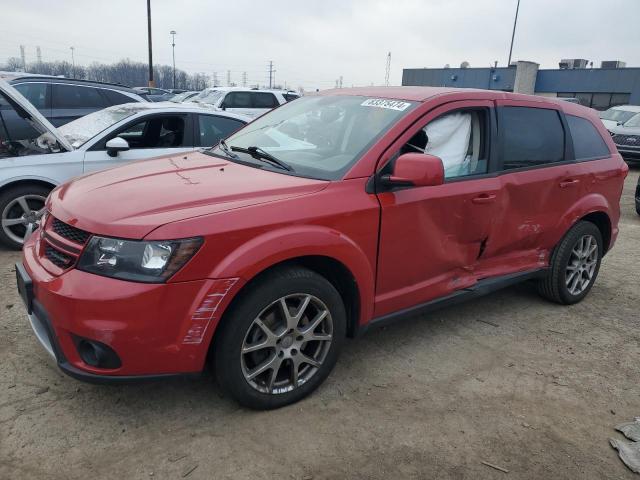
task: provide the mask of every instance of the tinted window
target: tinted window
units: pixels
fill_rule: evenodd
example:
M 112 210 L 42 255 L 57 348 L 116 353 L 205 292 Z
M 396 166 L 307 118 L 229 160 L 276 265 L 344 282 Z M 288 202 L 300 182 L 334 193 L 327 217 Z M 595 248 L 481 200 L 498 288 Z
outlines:
M 280 105 L 279 104 L 276 98 L 272 93 L 260 92 L 253 92 L 251 94 L 253 102 L 253 108 L 274 108 Z
M 110 105 L 117 105 L 131 102 L 135 102 L 136 100 L 121 93 L 113 90 L 105 89 L 101 91 L 106 95 Z
M 562 161 L 564 157 L 564 131 L 558 114 L 555 110 L 521 107 L 503 107 L 500 126 L 502 133 L 502 149 L 503 169 L 507 170 L 517 168 L 541 165 Z
M 231 92 L 225 97 L 224 102 L 224 106 L 227 108 L 252 108 L 251 96 L 249 92 Z
M 213 116 L 199 115 L 199 130 L 200 146 L 212 146 L 217 144 L 219 140 L 227 137 L 232 133 L 241 128 L 244 124 L 240 121 L 228 118 Z
M 575 155 L 576 159 L 602 158 L 610 154 L 609 150 L 601 136 L 595 127 L 589 120 L 571 115 L 567 115 L 566 117 L 570 132 L 572 137 Z
M 107 106 L 105 99 L 101 95 L 97 88 L 72 85 L 67 85 L 53 84 L 53 109 L 76 109 L 103 108 Z
M 299 98 L 299 96 L 295 94 L 290 93 L 286 93 L 282 95 L 284 96 L 284 97 L 287 102 L 292 101 Z
M 38 109 L 41 110 L 47 108 L 46 98 L 47 96 L 47 83 L 22 83 L 14 86 L 25 98 Z

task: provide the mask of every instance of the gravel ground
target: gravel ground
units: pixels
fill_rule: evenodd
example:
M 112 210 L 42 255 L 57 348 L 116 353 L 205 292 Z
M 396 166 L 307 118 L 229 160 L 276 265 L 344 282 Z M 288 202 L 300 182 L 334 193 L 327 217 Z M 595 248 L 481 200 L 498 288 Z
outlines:
M 152 384 L 121 386 L 94 386 L 78 382 L 58 372 L 31 332 L 14 286 L 13 265 L 20 254 L 0 250 L 0 479 L 49 478 L 186 478 L 190 479 L 263 478 L 309 479 L 340 478 L 565 478 L 570 479 L 635 478 L 607 442 L 610 436 L 622 438 L 612 427 L 640 415 L 640 314 L 638 308 L 640 280 L 640 219 L 633 209 L 633 190 L 640 170 L 634 169 L 626 180 L 620 238 L 613 252 L 605 258 L 598 281 L 589 296 L 580 304 L 565 308 L 542 301 L 530 285 L 520 285 L 482 299 L 403 322 L 348 343 L 334 373 L 314 395 L 296 405 L 272 412 L 247 411 L 223 396 L 209 377 Z M 508 470 L 508 474 L 481 463 L 486 462 Z

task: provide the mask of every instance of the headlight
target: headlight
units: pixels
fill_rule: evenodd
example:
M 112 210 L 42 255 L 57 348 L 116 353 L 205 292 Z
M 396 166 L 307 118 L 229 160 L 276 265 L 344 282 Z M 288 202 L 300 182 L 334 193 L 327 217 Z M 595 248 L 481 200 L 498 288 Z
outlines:
M 202 243 L 202 238 L 161 241 L 139 241 L 93 236 L 86 247 L 77 265 L 77 269 L 96 274 L 130 281 L 150 283 L 161 283 L 165 281 L 180 269 L 196 252 Z

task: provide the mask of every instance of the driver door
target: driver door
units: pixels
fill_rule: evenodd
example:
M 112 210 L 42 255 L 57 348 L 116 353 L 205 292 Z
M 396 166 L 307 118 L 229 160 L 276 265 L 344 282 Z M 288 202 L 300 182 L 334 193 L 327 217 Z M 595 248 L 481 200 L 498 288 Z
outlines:
M 377 317 L 421 304 L 471 286 L 478 280 L 475 269 L 485 258 L 485 252 L 493 237 L 498 234 L 502 211 L 499 179 L 491 174 L 495 163 L 493 143 L 496 135 L 493 103 L 488 101 L 464 101 L 449 103 L 430 112 L 397 140 L 382 158 L 392 159 L 382 169 L 382 173 L 393 173 L 393 159 L 406 152 L 426 152 L 444 159 L 445 175 L 444 184 L 435 186 L 399 188 L 378 193 L 381 213 L 375 311 Z
M 96 171 L 137 160 L 146 159 L 169 154 L 176 154 L 193 151 L 194 145 L 192 119 L 190 114 L 157 114 L 136 119 L 110 133 L 96 143 L 85 153 L 84 162 L 84 173 Z M 107 150 L 106 144 L 109 140 L 118 136 L 127 141 L 130 148 L 126 151 L 117 152 L 112 157 Z

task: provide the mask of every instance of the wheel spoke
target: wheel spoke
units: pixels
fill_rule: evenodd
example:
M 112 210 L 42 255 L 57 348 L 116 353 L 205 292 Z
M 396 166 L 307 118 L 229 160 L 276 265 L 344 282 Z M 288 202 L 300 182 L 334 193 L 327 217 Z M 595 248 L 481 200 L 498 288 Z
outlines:
M 268 339 L 260 343 L 256 344 L 252 344 L 243 346 L 242 351 L 243 354 L 249 353 L 261 350 L 267 348 L 271 348 L 275 346 L 275 341 L 271 341 L 268 337 Z
M 299 358 L 298 362 L 299 364 L 306 363 L 315 367 L 320 367 L 321 364 L 317 361 L 301 352 L 299 354 Z
M 291 380 L 294 388 L 297 388 L 299 383 L 299 362 L 295 361 L 291 361 L 291 368 L 292 376 Z
M 315 318 L 314 318 L 305 329 L 300 331 L 300 332 L 306 340 L 308 336 L 312 335 L 315 330 L 326 317 L 329 311 L 325 310 L 318 313 Z
M 575 275 L 571 284 L 569 287 L 569 290 L 572 294 L 576 294 L 580 292 L 578 291 L 576 291 L 579 281 L 580 283 L 581 275 L 579 274 L 577 275 Z
M 3 219 L 2 222 L 2 226 L 5 227 L 13 226 L 18 225 L 26 225 L 28 222 L 23 218 L 13 218 L 9 219 Z
M 247 374 L 247 378 L 250 380 L 254 379 L 257 376 L 269 369 L 273 369 L 277 364 L 278 368 L 281 362 L 277 355 L 273 355 L 265 360 L 265 361 L 256 367 Z
M 273 387 L 277 378 L 278 373 L 282 364 L 282 359 L 276 356 L 276 360 L 271 370 L 272 370 L 271 374 L 269 377 L 268 385 L 267 386 L 269 393 L 273 393 Z
M 331 341 L 332 339 L 332 335 L 323 333 L 316 334 L 312 334 L 306 337 L 305 338 L 306 341 Z
M 32 234 L 34 229 L 34 225 L 32 223 L 28 223 L 27 226 L 25 233 L 22 240 L 26 242 Z
M 24 197 L 20 197 L 16 200 L 19 206 L 22 208 L 23 212 L 27 214 L 31 212 L 31 208 L 29 206 L 25 197 L 23 196 Z

